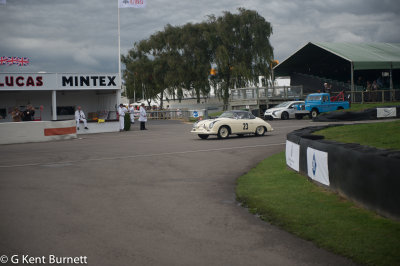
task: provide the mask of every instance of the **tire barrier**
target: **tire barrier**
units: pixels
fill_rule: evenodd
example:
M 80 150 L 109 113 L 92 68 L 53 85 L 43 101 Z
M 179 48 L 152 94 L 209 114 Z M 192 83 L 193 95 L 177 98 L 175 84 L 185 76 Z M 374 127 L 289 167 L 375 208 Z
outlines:
M 322 126 L 310 127 L 294 131 L 287 135 L 286 152 L 286 162 L 289 167 L 307 176 L 312 180 L 369 209 L 373 210 L 381 215 L 399 220 L 400 216 L 400 151 L 378 149 L 353 143 L 349 144 L 339 143 L 332 141 L 325 140 L 323 136 L 312 135 L 313 132 L 332 126 L 341 126 L 339 125 L 332 125 L 328 126 Z
M 340 121 L 354 121 L 369 120 L 373 120 L 387 118 L 400 118 L 400 106 L 389 106 L 385 107 L 367 109 L 357 112 L 344 111 L 336 112 L 321 113 L 318 117 L 313 118 L 313 121 L 318 122 L 324 122 L 331 121 L 329 122 Z

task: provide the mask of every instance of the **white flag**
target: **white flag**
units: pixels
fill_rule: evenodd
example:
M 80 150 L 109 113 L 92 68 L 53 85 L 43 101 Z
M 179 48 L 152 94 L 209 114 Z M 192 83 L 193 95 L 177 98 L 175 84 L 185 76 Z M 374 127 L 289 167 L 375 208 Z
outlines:
M 6 0 L 0 0 L 0 4 L 6 4 Z
M 145 8 L 146 6 L 146 0 L 118 0 L 119 2 L 119 8 Z

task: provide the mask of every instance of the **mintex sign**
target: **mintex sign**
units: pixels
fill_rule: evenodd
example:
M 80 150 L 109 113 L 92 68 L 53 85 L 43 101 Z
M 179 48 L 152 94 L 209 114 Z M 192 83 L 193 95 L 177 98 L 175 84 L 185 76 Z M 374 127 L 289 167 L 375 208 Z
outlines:
M 17 73 L 2 74 L 0 76 L 0 91 L 12 91 L 47 90 L 92 90 L 112 89 L 110 90 L 119 89 L 118 74 L 67 74 L 57 73 L 29 74 L 25 73 L 21 74 Z

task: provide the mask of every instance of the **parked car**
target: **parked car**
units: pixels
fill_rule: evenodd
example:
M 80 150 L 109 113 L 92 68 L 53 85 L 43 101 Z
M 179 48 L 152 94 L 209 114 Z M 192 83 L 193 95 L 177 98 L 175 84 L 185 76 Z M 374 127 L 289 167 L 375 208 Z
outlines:
M 207 139 L 211 135 L 216 135 L 218 138 L 223 139 L 228 138 L 230 135 L 235 134 L 241 136 L 248 134 L 254 134 L 257 136 L 261 136 L 268 132 L 273 131 L 271 125 L 262 119 L 256 117 L 251 113 L 247 111 L 226 111 L 217 118 L 213 119 L 202 120 L 194 123 L 191 133 L 197 134 L 201 139 Z
M 296 105 L 300 105 L 304 104 L 304 101 L 288 101 L 286 102 L 281 103 L 274 107 L 266 110 L 264 114 L 264 118 L 270 120 L 275 119 L 279 119 L 286 120 L 292 118 L 302 118 L 303 116 L 308 114 L 308 111 L 302 110 L 298 110 Z
M 310 112 L 310 116 L 313 118 L 317 117 L 319 113 L 329 112 L 332 111 L 344 109 L 349 109 L 350 105 L 349 101 L 346 102 L 343 91 L 337 96 L 331 98 L 329 93 L 319 93 L 309 94 L 305 100 L 304 109 Z M 298 105 L 298 109 L 301 110 L 301 105 Z

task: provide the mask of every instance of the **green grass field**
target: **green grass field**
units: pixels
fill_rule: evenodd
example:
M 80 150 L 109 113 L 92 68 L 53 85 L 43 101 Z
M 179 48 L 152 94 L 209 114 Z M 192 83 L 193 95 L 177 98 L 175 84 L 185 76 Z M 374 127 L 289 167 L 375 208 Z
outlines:
M 325 190 L 308 181 L 307 178 L 287 168 L 284 153 L 280 153 L 265 160 L 248 173 L 237 180 L 236 192 L 238 200 L 248 207 L 251 212 L 259 215 L 263 219 L 307 240 L 312 241 L 318 246 L 347 257 L 358 263 L 369 265 L 400 265 L 400 223 L 392 220 L 383 218 L 371 212 L 361 208 L 331 192 Z
M 366 145 L 371 146 L 378 148 L 389 149 L 393 149 L 400 150 L 400 120 L 396 120 L 398 121 L 365 124 L 351 125 L 332 127 L 321 130 L 313 133 L 317 135 L 322 135 L 328 140 L 332 140 L 344 143 L 358 143 L 362 145 Z

